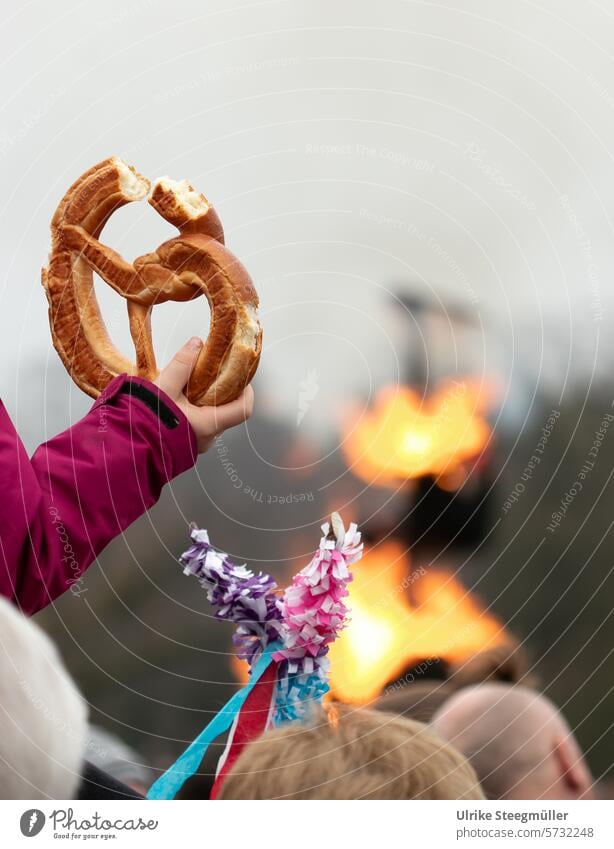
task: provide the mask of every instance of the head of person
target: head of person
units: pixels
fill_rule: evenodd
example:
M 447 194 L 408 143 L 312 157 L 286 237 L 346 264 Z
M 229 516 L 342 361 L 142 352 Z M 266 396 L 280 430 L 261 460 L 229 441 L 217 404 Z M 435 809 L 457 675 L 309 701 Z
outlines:
M 529 674 L 529 664 L 525 653 L 515 640 L 510 639 L 506 644 L 483 650 L 460 662 L 450 664 L 445 679 L 430 679 L 422 678 L 418 675 L 404 676 L 391 683 L 373 705 L 375 709 L 401 715 L 426 723 L 430 722 L 434 715 L 453 694 L 463 687 L 479 684 L 488 681 L 500 681 L 508 683 L 521 683 L 531 686 L 534 680 Z
M 484 799 L 473 768 L 455 749 L 438 738 L 427 726 L 415 721 L 381 712 L 340 705 L 314 711 L 308 722 L 288 724 L 269 731 L 246 747 L 222 784 L 220 799 Z
M 401 716 L 428 724 L 437 710 L 454 694 L 455 690 L 447 681 L 428 681 L 415 681 L 399 686 L 390 686 L 384 692 L 372 705 L 374 709 Z
M 489 682 L 500 682 L 510 684 L 521 684 L 526 687 L 534 687 L 539 686 L 539 682 L 532 670 L 530 661 L 524 648 L 513 637 L 508 637 L 507 641 L 503 644 L 480 651 L 467 658 L 452 665 L 447 683 L 455 690 L 459 690 L 464 687 Z
M 0 765 L 0 799 L 74 799 L 79 784 L 87 735 L 87 707 L 65 668 L 53 643 L 33 621 L 28 619 L 4 599 L 0 599 Z
M 451 697 L 434 715 L 432 725 L 438 735 L 452 743 L 472 764 L 488 799 L 576 799 L 593 797 L 593 781 L 580 748 L 570 728 L 556 707 L 538 692 L 518 685 L 493 683 L 464 688 Z

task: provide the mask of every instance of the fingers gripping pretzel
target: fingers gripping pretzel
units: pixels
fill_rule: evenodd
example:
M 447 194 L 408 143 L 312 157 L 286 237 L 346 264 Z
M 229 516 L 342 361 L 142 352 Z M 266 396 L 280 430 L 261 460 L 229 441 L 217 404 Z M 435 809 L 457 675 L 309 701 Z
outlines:
M 195 364 L 185 391 L 190 402 L 199 405 L 218 405 L 234 400 L 252 379 L 260 357 L 262 333 L 257 317 L 258 297 L 246 269 L 224 245 L 223 227 L 213 207 L 187 183 L 162 178 L 155 183 L 148 201 L 161 216 L 179 230 L 179 235 L 130 264 L 98 239 L 111 213 L 127 203 L 144 199 L 150 192 L 150 182 L 114 156 L 91 168 L 74 183 L 60 203 L 51 223 L 52 245 L 48 266 L 42 271 L 42 280 L 49 303 L 49 316 L 54 345 L 76 385 L 95 398 L 114 377 L 124 372 L 154 380 L 158 374 L 151 336 L 151 311 L 154 305 L 170 300 L 187 301 L 204 294 L 210 305 L 211 316 L 209 336 Z M 108 335 L 94 292 L 93 271 L 127 300 L 131 336 L 135 347 L 136 363 L 131 363 L 116 348 Z

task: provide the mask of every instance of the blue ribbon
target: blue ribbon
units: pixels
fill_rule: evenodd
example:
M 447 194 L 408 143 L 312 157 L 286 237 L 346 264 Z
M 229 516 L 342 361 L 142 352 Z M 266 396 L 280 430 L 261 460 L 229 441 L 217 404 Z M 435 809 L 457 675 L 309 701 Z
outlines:
M 266 647 L 251 672 L 249 681 L 242 689 L 235 693 L 222 709 L 213 718 L 200 734 L 188 747 L 169 769 L 156 780 L 147 793 L 147 798 L 151 800 L 172 800 L 183 785 L 197 770 L 211 742 L 230 728 L 250 692 L 261 677 L 272 661 L 272 653 L 283 648 L 280 642 L 274 642 Z

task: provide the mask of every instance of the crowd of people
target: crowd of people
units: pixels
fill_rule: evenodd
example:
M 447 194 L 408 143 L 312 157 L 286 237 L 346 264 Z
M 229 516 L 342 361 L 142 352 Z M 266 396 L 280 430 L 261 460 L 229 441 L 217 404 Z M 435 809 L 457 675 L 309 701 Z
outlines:
M 0 691 L 0 797 L 7 799 L 143 798 L 156 775 L 136 753 L 103 730 L 89 726 L 87 706 L 53 644 L 29 616 L 67 590 L 79 595 L 82 573 L 106 544 L 156 501 L 164 484 L 193 464 L 199 451 L 207 450 L 216 434 L 249 417 L 254 399 L 250 388 L 237 401 L 220 408 L 196 408 L 189 404 L 182 392 L 202 343 L 197 339 L 183 348 L 161 374 L 156 384 L 122 375 L 110 384 L 84 419 L 28 457 L 4 407 L 0 406 L 0 451 L 3 503 L 0 519 Z M 514 649 L 509 654 L 476 656 L 452 671 L 445 681 L 414 681 L 389 690 L 374 704 L 360 707 L 328 700 L 314 705 L 304 719 L 268 730 L 245 747 L 223 782 L 219 799 L 586 799 L 595 797 L 595 784 L 576 739 L 557 708 L 535 689 Z M 200 775 L 186 785 L 185 794 L 207 799 L 214 771 L 204 764 Z
M 502 649 L 491 650 L 453 671 L 446 681 L 410 682 L 365 708 L 329 700 L 314 706 L 306 720 L 272 728 L 247 746 L 222 784 L 220 799 L 590 799 L 596 796 L 594 781 L 573 733 L 556 707 L 535 689 L 522 684 L 523 667 L 509 663 Z M 106 731 L 88 724 L 88 708 L 53 644 L 43 631 L 6 600 L 0 600 L 0 700 L 2 733 L 0 737 L 0 798 L 95 798 L 142 799 L 157 774 L 138 753 Z M 186 787 L 184 798 L 208 798 L 214 777 L 215 763 L 204 763 L 200 773 Z

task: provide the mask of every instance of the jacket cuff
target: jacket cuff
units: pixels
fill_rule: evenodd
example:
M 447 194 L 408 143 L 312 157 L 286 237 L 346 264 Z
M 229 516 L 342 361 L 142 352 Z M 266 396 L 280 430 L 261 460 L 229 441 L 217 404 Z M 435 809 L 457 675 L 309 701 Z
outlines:
M 172 472 L 169 479 L 194 466 L 198 456 L 197 438 L 193 429 L 186 416 L 172 399 L 162 390 L 147 379 L 121 374 L 112 380 L 105 388 L 92 406 L 92 410 L 105 405 L 116 405 L 125 404 L 129 406 L 128 414 L 131 419 L 145 417 L 153 425 L 157 443 L 172 456 Z

